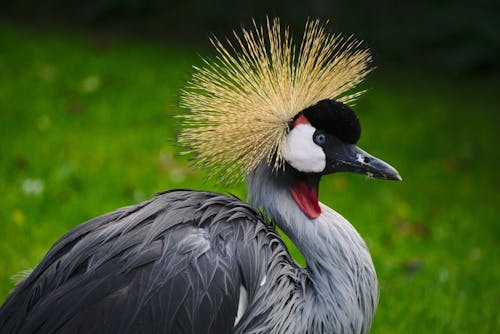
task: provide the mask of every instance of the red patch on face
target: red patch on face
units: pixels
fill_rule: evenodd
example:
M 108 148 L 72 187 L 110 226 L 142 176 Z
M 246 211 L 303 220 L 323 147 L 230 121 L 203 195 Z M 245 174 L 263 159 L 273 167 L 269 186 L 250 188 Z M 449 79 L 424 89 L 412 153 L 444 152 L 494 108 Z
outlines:
M 299 118 L 298 116 L 297 118 L 293 123 L 293 125 L 294 127 L 300 124 L 310 124 L 310 123 L 307 119 L 303 114 L 300 114 Z
M 319 205 L 318 198 L 318 187 L 310 188 L 305 182 L 297 181 L 295 187 L 291 189 L 292 196 L 299 207 L 305 215 L 311 219 L 317 218 L 321 213 L 321 209 Z

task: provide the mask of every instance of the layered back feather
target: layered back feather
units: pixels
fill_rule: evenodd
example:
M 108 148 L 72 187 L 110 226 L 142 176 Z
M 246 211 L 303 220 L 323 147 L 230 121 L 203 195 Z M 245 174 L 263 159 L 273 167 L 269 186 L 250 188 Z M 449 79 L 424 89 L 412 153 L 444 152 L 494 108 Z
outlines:
M 363 92 L 352 93 L 351 89 L 361 82 L 371 70 L 369 66 L 370 54 L 367 49 L 360 48 L 360 43 L 351 37 L 345 38 L 337 34 L 330 34 L 319 20 L 307 21 L 300 45 L 296 45 L 288 27 L 282 29 L 279 19 L 268 20 L 265 27 L 259 26 L 254 22 L 251 30 L 243 29 L 241 35 L 234 31 L 234 40 L 226 39 L 224 43 L 216 38 L 210 39 L 217 53 L 216 59 L 211 60 L 203 59 L 204 67 L 196 67 L 191 80 L 182 94 L 180 105 L 190 110 L 189 114 L 183 116 L 183 129 L 178 142 L 189 147 L 189 151 L 196 154 L 198 164 L 202 165 L 221 181 L 237 181 L 254 170 L 264 160 L 275 170 L 283 167 L 286 136 L 293 118 L 302 110 L 324 99 L 332 99 L 349 104 Z

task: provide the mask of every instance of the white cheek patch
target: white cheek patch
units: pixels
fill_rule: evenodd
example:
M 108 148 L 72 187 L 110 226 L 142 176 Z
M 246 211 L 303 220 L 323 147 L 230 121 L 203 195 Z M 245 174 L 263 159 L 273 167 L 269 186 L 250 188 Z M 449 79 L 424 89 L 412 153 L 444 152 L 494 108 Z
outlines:
M 290 132 L 287 137 L 285 152 L 285 160 L 293 167 L 299 171 L 303 172 L 316 173 L 322 172 L 325 168 L 326 164 L 326 157 L 322 148 L 313 142 L 313 135 L 316 130 L 314 127 L 309 124 L 297 124 Z

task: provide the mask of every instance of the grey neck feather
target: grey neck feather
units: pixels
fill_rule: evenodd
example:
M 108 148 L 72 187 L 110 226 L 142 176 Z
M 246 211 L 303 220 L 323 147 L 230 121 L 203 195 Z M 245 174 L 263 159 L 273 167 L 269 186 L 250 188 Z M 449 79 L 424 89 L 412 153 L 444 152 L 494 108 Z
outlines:
M 303 213 L 292 198 L 290 190 L 293 183 L 293 176 L 286 173 L 276 174 L 265 164 L 263 164 L 248 177 L 248 191 L 249 199 L 255 207 L 261 207 L 291 239 L 303 254 L 307 262 L 311 284 L 304 297 L 303 317 L 307 317 L 310 328 L 314 328 L 320 332 L 351 333 L 368 333 L 378 302 L 378 286 L 375 270 L 365 242 L 350 223 L 332 209 L 320 203 L 322 213 L 317 219 L 310 219 Z

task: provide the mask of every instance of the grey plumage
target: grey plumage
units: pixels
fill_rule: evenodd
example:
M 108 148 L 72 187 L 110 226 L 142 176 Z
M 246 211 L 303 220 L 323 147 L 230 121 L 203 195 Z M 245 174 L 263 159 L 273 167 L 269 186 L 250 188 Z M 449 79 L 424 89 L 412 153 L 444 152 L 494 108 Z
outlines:
M 74 333 L 80 331 L 87 333 L 271 333 L 364 333 L 369 329 L 378 297 L 375 273 L 363 241 L 346 220 L 324 205 L 325 215 L 313 221 L 308 220 L 293 204 L 282 179 L 273 175 L 267 165 L 262 165 L 249 179 L 249 192 L 256 206 L 263 206 L 282 228 L 290 233 L 308 260 L 313 256 L 318 260 L 308 262 L 308 269 L 300 268 L 293 262 L 280 238 L 255 209 L 240 200 L 209 192 L 179 191 L 166 192 L 147 202 L 123 208 L 85 223 L 66 234 L 52 248 L 37 268 L 9 297 L 0 311 L 0 328 L 2 333 Z M 248 304 L 245 313 L 233 329 L 241 284 L 248 292 Z
M 277 236 L 260 221 L 260 215 L 247 205 L 235 199 L 211 193 L 178 191 L 163 193 L 151 201 L 122 209 L 87 222 L 67 234 L 52 248 L 39 266 L 9 297 L 1 310 L 0 327 L 2 333 L 50 333 L 55 332 L 74 333 L 84 328 L 84 332 L 149 333 L 170 332 L 203 333 L 232 333 L 235 313 L 238 302 L 239 282 L 243 280 L 252 281 L 251 275 L 263 275 L 265 267 L 261 261 L 251 267 L 243 261 L 256 262 L 255 246 L 259 247 L 271 258 L 288 256 Z M 250 294 L 255 290 L 249 285 Z

